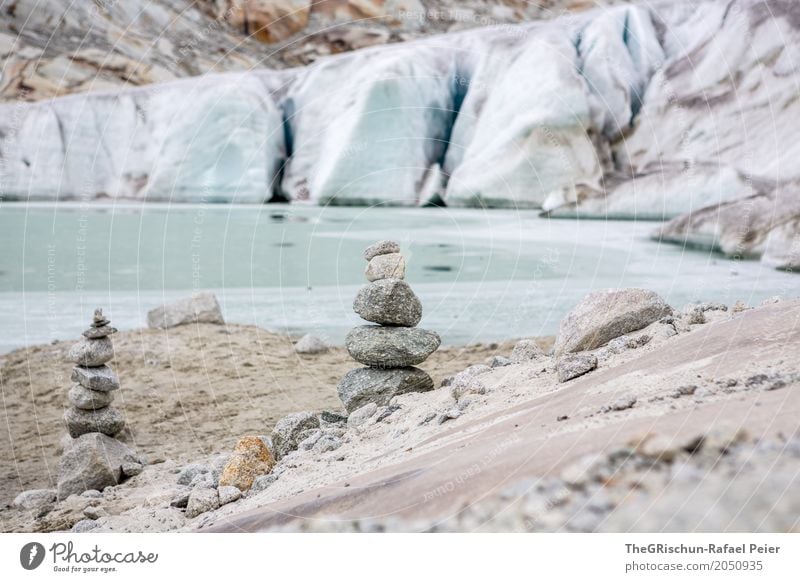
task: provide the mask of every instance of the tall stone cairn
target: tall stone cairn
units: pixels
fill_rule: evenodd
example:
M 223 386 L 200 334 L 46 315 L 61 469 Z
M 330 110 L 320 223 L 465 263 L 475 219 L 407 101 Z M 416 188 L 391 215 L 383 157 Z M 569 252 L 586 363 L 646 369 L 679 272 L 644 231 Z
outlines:
M 365 249 L 364 257 L 368 263 L 365 273 L 369 283 L 360 289 L 354 301 L 353 309 L 362 319 L 377 324 L 359 326 L 351 330 L 346 338 L 346 347 L 351 357 L 367 367 L 353 369 L 343 377 L 338 387 L 338 394 L 348 413 L 370 403 L 385 405 L 396 395 L 412 392 L 422 392 L 434 389 L 432 378 L 425 372 L 413 366 L 424 362 L 441 344 L 438 334 L 416 327 L 422 316 L 422 305 L 405 279 L 406 264 L 397 242 L 381 240 Z
M 117 331 L 104 316 L 101 309 L 96 309 L 90 327 L 82 333 L 83 338 L 69 349 L 68 359 L 77 365 L 73 368 L 71 379 L 74 383 L 69 392 L 68 396 L 71 406 L 65 413 L 64 417 L 70 437 L 77 438 L 86 433 L 101 433 L 111 437 L 119 433 L 124 427 L 124 418 L 120 411 L 111 406 L 113 394 L 120 387 L 117 375 L 105 364 L 112 359 L 114 354 L 112 342 L 109 336 Z

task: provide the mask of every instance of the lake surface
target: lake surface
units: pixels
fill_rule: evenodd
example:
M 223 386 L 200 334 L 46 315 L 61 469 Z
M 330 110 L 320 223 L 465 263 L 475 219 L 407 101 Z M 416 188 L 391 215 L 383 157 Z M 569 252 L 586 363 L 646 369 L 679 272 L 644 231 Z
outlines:
M 773 295 L 795 295 L 800 281 L 797 276 L 768 269 L 757 262 L 734 262 L 713 253 L 660 244 L 647 238 L 657 223 L 618 221 L 552 220 L 538 218 L 536 212 L 439 208 L 421 209 L 317 207 L 278 205 L 259 206 L 134 204 L 1 204 L 0 212 L 0 354 L 21 346 L 79 337 L 94 308 L 102 305 L 120 330 L 143 326 L 148 309 L 199 290 L 215 291 L 227 320 L 295 334 L 313 332 L 333 343 L 342 343 L 347 330 L 362 321 L 352 312 L 352 301 L 364 278 L 363 248 L 378 239 L 391 238 L 400 242 L 408 261 L 407 279 L 424 303 L 423 326 L 438 331 L 447 345 L 556 333 L 560 319 L 585 293 L 598 288 L 635 286 L 655 289 L 676 307 L 695 300 L 756 303 Z

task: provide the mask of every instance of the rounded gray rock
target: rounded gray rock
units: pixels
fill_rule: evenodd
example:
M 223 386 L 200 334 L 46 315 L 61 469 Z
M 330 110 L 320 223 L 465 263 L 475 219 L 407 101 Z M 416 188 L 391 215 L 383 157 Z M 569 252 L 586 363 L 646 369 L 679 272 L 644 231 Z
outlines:
M 397 279 L 383 279 L 371 283 L 361 288 L 354 301 L 353 308 L 356 313 L 365 320 L 382 325 L 412 327 L 418 324 L 422 316 L 422 304 L 411 288 L 405 281 Z
M 102 366 L 89 368 L 80 366 L 74 367 L 71 376 L 71 380 L 90 390 L 108 392 L 119 389 L 120 386 L 118 376 L 107 366 Z
M 356 327 L 348 333 L 345 342 L 346 347 L 350 355 L 357 361 L 367 366 L 385 368 L 393 368 L 411 366 L 418 364 L 426 360 L 440 345 L 441 341 L 439 335 L 433 332 L 418 328 L 396 327 L 384 327 L 373 325 Z
M 65 412 L 64 417 L 70 436 L 75 438 L 88 433 L 101 433 L 109 436 L 113 436 L 120 432 L 124 426 L 124 418 L 121 412 L 113 407 L 109 407 L 99 410 L 91 411 L 81 410 L 77 408 L 71 407 Z
M 112 341 L 107 337 L 99 339 L 83 339 L 73 345 L 68 354 L 69 360 L 81 366 L 94 367 L 101 366 L 112 359 L 114 355 Z
M 367 262 L 376 257 L 376 256 L 400 252 L 400 247 L 397 242 L 388 240 L 381 240 L 367 247 L 364 251 L 364 257 Z
M 288 415 L 277 422 L 271 435 L 273 447 L 272 452 L 276 460 L 280 460 L 284 456 L 297 449 L 300 442 L 308 436 L 303 434 L 312 429 L 318 429 L 320 425 L 319 417 L 309 412 L 300 412 Z
M 75 384 L 69 391 L 68 398 L 71 404 L 77 408 L 83 410 L 96 410 L 108 407 L 113 400 L 113 392 L 109 392 L 97 391 L 85 388 L 79 384 Z
M 115 439 L 96 432 L 81 436 L 73 440 L 65 450 L 59 463 L 57 494 L 60 501 L 72 494 L 80 494 L 88 490 L 101 490 L 108 486 L 116 485 L 122 478 L 121 466 L 129 456 L 135 454 L 129 447 Z
M 411 392 L 424 392 L 433 390 L 434 386 L 431 378 L 427 373 L 420 369 L 412 367 L 397 368 L 387 370 L 367 367 L 352 370 L 343 377 L 338 386 L 338 394 L 348 413 L 352 412 L 372 402 L 380 406 L 387 405 L 394 396 Z

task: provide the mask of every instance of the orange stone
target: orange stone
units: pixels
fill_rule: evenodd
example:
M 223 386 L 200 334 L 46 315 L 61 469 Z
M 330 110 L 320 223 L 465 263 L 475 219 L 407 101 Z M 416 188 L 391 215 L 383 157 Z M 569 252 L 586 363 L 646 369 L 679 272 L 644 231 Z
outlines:
M 244 492 L 250 489 L 256 477 L 269 473 L 275 465 L 275 461 L 271 453 L 262 440 L 256 436 L 246 436 L 239 439 L 230 458 L 223 471 L 219 480 L 219 486 L 233 486 Z

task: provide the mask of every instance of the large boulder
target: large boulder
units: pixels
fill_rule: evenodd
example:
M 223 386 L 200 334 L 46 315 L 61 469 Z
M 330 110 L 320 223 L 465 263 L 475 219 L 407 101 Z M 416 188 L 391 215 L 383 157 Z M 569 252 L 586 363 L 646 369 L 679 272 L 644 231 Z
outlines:
M 420 369 L 412 367 L 396 368 L 387 370 L 367 367 L 352 370 L 343 377 L 338 386 L 338 394 L 348 413 L 352 412 L 372 402 L 380 406 L 387 405 L 394 396 L 411 392 L 426 392 L 434 389 L 433 381 L 427 373 Z
M 140 460 L 134 451 L 122 443 L 103 434 L 95 432 L 80 436 L 72 441 L 65 449 L 59 464 L 57 491 L 58 499 L 62 500 L 72 494 L 78 494 L 91 489 L 102 491 L 105 487 L 118 484 L 122 477 L 122 464 L 132 460 Z
M 288 415 L 277 422 L 274 428 L 271 436 L 273 448 L 272 453 L 277 461 L 291 452 L 297 449 L 299 442 L 304 438 L 307 431 L 320 428 L 320 423 L 319 418 L 311 412 L 299 412 Z
M 627 289 L 608 289 L 595 291 L 586 296 L 561 322 L 554 349 L 556 355 L 595 349 L 620 336 L 639 330 L 672 313 L 671 307 L 655 292 L 642 289 L 631 288 Z
M 148 327 L 164 329 L 186 324 L 196 323 L 225 324 L 218 300 L 213 293 L 204 292 L 174 302 L 163 305 L 148 312 L 147 317 Z
M 411 288 L 405 281 L 397 279 L 383 279 L 368 284 L 362 287 L 357 294 L 353 306 L 354 311 L 365 320 L 382 325 L 412 327 L 418 324 L 422 316 L 422 304 Z
M 386 368 L 391 368 L 411 366 L 421 363 L 440 346 L 441 341 L 439 335 L 433 332 L 418 328 L 394 327 L 384 327 L 373 325 L 355 327 L 346 337 L 345 344 L 350 355 L 357 361 L 367 366 Z
M 250 489 L 256 477 L 269 473 L 272 469 L 275 463 L 273 456 L 262 440 L 257 436 L 246 436 L 239 439 L 229 460 L 225 466 L 219 480 L 219 487 L 225 487 L 232 486 L 241 491 L 246 491 Z

